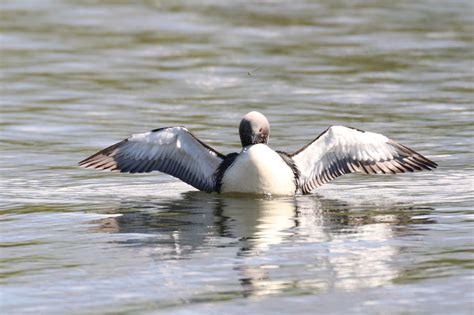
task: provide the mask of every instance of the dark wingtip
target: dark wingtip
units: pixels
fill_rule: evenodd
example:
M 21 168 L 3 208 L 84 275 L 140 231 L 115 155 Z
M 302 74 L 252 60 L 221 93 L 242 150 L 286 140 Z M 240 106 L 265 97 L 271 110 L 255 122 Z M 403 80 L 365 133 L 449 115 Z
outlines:
M 424 168 L 426 170 L 432 170 L 438 167 L 438 164 L 419 153 L 395 141 L 390 139 L 388 142 L 390 144 L 394 147 L 399 151 L 408 157 L 411 158 L 416 161 L 417 166 Z
M 104 170 L 109 171 L 120 171 L 120 169 L 117 164 L 113 159 L 108 156 L 102 155 L 95 155 L 88 158 L 78 163 L 79 167 L 90 169 Z
M 429 159 L 427 159 L 431 162 L 433 169 L 434 169 L 438 167 L 439 166 L 438 163 L 435 162 Z
M 94 154 L 79 162 L 78 161 L 78 166 L 85 168 L 90 168 L 101 169 L 96 165 L 98 164 L 92 162 L 97 162 L 102 159 L 99 157 L 103 156 L 107 157 L 118 147 L 122 145 L 129 140 L 125 139 L 104 149 Z M 90 165 L 88 165 L 90 163 L 94 163 Z
M 78 166 L 86 168 L 85 164 L 87 164 L 95 155 L 91 156 L 90 156 L 84 159 L 77 163 Z
M 78 166 L 81 167 L 86 168 L 88 167 L 84 165 L 87 164 L 93 156 L 89 156 L 91 157 L 86 157 L 88 158 L 84 159 L 77 163 Z

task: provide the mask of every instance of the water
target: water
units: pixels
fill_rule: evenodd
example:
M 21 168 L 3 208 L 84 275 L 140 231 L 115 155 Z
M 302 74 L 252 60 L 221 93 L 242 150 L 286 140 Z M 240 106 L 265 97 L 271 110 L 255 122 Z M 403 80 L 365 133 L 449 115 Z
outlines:
M 247 1 L 134 1 L 1 1 L 1 112 L 0 305 L 3 314 L 213 314 L 318 313 L 468 314 L 473 312 L 473 115 L 473 5 L 471 1 L 446 2 L 426 1 L 371 2 L 367 1 L 269 1 L 258 3 Z M 272 123 L 271 144 L 276 149 L 295 151 L 332 124 L 343 124 L 384 134 L 434 159 L 441 166 L 433 172 L 387 176 L 348 175 L 322 187 L 311 195 L 292 198 L 236 198 L 198 192 L 164 174 L 130 175 L 78 169 L 77 161 L 134 133 L 171 125 L 184 125 L 224 154 L 240 149 L 236 126 L 241 116 L 252 109 L 262 111 Z

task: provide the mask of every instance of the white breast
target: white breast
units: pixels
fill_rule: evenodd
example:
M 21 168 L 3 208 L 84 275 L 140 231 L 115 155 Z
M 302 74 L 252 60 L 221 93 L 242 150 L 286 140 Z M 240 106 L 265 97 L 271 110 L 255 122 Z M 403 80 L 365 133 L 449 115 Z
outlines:
M 280 195 L 294 195 L 296 188 L 294 181 L 294 175 L 291 169 L 276 152 L 264 144 L 256 144 L 243 149 L 234 162 L 225 173 L 222 182 L 221 192 L 235 192 Z

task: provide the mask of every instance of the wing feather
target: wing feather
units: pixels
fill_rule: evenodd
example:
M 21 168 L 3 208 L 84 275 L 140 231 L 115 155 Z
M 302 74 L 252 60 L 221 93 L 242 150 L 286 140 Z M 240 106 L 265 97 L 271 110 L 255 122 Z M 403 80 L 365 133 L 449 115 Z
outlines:
M 300 190 L 304 193 L 308 193 L 312 190 L 344 174 L 356 172 L 361 172 L 369 174 L 392 174 L 425 170 L 430 170 L 436 168 L 437 164 L 415 151 L 380 134 L 368 132 L 362 130 L 340 126 L 332 126 L 326 130 L 308 145 L 291 155 L 301 173 Z
M 124 140 L 104 149 L 80 162 L 81 167 L 135 173 L 142 173 L 154 171 L 160 171 L 176 177 L 198 189 L 209 192 L 216 191 L 214 174 L 223 160 L 224 156 L 198 139 L 183 127 L 167 127 L 140 134 L 136 134 Z

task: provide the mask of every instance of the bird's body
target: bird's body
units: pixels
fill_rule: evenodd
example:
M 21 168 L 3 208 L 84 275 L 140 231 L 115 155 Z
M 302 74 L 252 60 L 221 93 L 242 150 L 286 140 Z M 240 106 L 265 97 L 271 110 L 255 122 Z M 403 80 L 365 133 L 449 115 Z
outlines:
M 293 195 L 297 191 L 297 187 L 295 183 L 295 176 L 290 167 L 277 152 L 273 150 L 265 144 L 256 144 L 244 147 L 224 174 L 220 192 L 224 193 L 229 192 L 251 193 L 277 195 Z
M 314 189 L 344 174 L 356 172 L 371 174 L 392 174 L 435 169 L 437 164 L 420 154 L 380 134 L 368 132 L 357 129 L 340 126 L 332 126 L 303 148 L 291 154 L 275 151 L 267 145 L 270 127 L 266 118 L 258 112 L 250 112 L 242 119 L 239 127 L 242 149 L 239 153 L 221 154 L 197 138 L 184 127 L 171 127 L 156 129 L 150 132 L 134 135 L 93 155 L 79 163 L 83 167 L 134 173 L 150 172 L 157 170 L 174 176 L 202 191 L 225 193 L 248 193 L 278 195 L 292 195 L 299 192 L 305 194 L 309 193 Z

